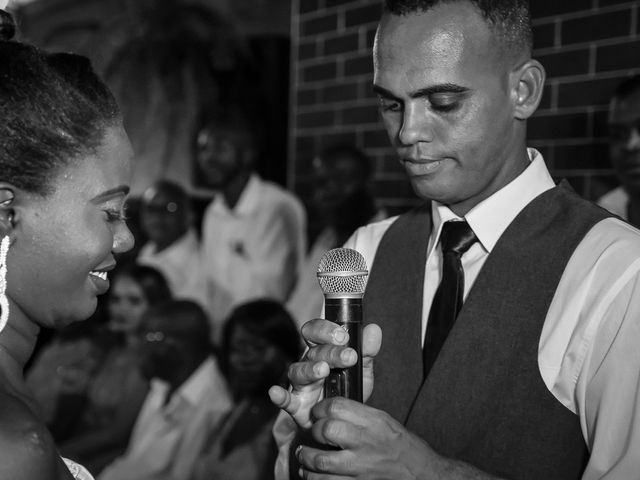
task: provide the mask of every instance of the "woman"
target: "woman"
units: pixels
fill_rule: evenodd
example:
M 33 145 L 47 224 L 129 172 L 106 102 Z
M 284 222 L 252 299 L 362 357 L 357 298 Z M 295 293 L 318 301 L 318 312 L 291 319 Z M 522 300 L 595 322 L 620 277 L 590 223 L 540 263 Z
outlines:
M 140 334 L 144 315 L 148 308 L 171 298 L 169 287 L 163 275 L 154 268 L 133 264 L 128 264 L 114 271 L 107 303 L 108 315 L 107 332 L 99 330 L 94 341 L 98 349 L 107 344 L 108 348 L 100 366 L 84 385 L 78 385 L 86 399 L 85 405 L 71 434 L 60 446 L 61 452 L 67 457 L 77 461 L 88 467 L 95 475 L 124 451 L 138 414 L 148 391 L 149 386 L 140 369 Z M 65 409 L 65 399 L 72 406 L 75 402 L 74 395 L 61 397 L 61 409 Z
M 273 480 L 274 465 L 277 453 L 271 430 L 279 409 L 269 401 L 268 392 L 271 385 L 284 382 L 288 365 L 298 359 L 302 350 L 301 343 L 295 323 L 284 307 L 280 303 L 270 300 L 256 300 L 237 307 L 232 313 L 224 328 L 221 353 L 221 364 L 234 397 L 235 407 L 218 430 L 211 432 L 208 444 L 196 466 L 193 480 L 231 480 L 235 479 L 252 480 Z
M 31 46 L 12 41 L 15 28 L 10 15 L 0 9 L 0 358 L 0 477 L 14 480 L 91 479 L 87 471 L 77 465 L 67 466 L 58 454 L 50 434 L 38 416 L 23 379 L 23 367 L 32 352 L 40 327 L 61 327 L 89 317 L 96 309 L 97 297 L 109 288 L 108 273 L 115 265 L 115 256 L 132 248 L 133 238 L 124 221 L 123 209 L 128 191 L 131 149 L 115 100 L 84 58 L 69 54 L 48 55 Z

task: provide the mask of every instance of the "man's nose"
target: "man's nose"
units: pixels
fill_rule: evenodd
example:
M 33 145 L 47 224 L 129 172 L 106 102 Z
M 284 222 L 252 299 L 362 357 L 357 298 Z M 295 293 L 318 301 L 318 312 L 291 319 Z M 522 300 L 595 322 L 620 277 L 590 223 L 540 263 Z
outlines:
M 401 145 L 413 145 L 420 142 L 429 142 L 433 141 L 433 128 L 432 121 L 427 113 L 417 103 L 409 102 L 405 107 L 401 129 L 398 135 Z

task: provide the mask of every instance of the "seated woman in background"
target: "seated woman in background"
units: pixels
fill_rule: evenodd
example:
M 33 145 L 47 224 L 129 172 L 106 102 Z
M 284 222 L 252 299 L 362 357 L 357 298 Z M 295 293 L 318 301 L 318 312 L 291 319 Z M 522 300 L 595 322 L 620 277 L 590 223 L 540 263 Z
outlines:
M 97 330 L 92 339 L 93 347 L 100 351 L 96 356 L 102 356 L 102 363 L 94 370 L 92 375 L 78 378 L 74 385 L 68 380 L 64 394 L 58 398 L 56 419 L 69 419 L 69 410 L 76 414 L 73 426 L 66 425 L 65 439 L 60 442 L 60 450 L 65 456 L 81 463 L 96 474 L 125 450 L 132 429 L 149 387 L 148 382 L 141 373 L 139 368 L 140 336 L 143 315 L 149 307 L 171 298 L 165 278 L 156 270 L 150 267 L 133 264 L 126 264 L 113 273 L 112 286 L 107 298 L 108 321 L 104 327 Z M 55 433 L 63 430 L 54 422 L 51 426 Z M 78 395 L 84 399 L 83 407 L 78 409 Z
M 15 25 L 10 15 L 2 9 L 7 1 L 0 2 L 0 477 L 13 480 L 49 480 L 92 479 L 89 471 L 72 462 L 66 462 L 61 458 L 24 381 L 23 368 L 33 351 L 40 328 L 59 328 L 90 317 L 96 309 L 97 297 L 108 290 L 108 273 L 116 263 L 115 257 L 133 247 L 133 238 L 124 221 L 123 209 L 129 189 L 131 146 L 123 127 L 120 113 L 112 95 L 95 74 L 86 58 L 69 54 L 50 55 L 26 44 L 14 41 Z
M 237 307 L 230 316 L 224 327 L 220 357 L 221 364 L 234 397 L 235 407 L 219 429 L 212 432 L 197 465 L 193 480 L 231 480 L 235 479 L 254 480 L 272 479 L 275 460 L 277 453 L 271 430 L 278 412 L 269 399 L 268 391 L 273 382 L 284 383 L 289 364 L 297 360 L 302 352 L 300 339 L 295 323 L 284 307 L 280 303 L 270 300 L 256 300 Z

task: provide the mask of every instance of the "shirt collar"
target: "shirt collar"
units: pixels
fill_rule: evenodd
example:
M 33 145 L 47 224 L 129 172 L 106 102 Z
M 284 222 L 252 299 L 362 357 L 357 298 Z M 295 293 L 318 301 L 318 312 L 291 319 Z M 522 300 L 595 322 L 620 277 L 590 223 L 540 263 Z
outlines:
M 555 186 L 554 182 L 545 164 L 543 157 L 537 150 L 531 148 L 527 151 L 530 161 L 528 167 L 517 177 L 504 187 L 471 209 L 464 218 L 469 224 L 484 249 L 490 253 L 500 237 L 508 226 L 523 209 L 536 197 Z M 463 220 L 446 206 L 434 201 L 432 205 L 432 213 L 433 229 L 430 244 L 429 255 L 438 242 L 443 222 L 451 220 Z
M 228 208 L 222 193 L 216 194 L 214 201 L 213 206 L 217 211 L 231 212 L 235 215 L 239 215 L 240 216 L 249 214 L 256 210 L 262 200 L 261 189 L 261 181 L 259 177 L 256 173 L 252 173 L 249 178 L 236 204 L 232 210 Z
M 210 388 L 212 380 L 215 376 L 215 361 L 212 357 L 208 357 L 174 393 L 166 406 L 166 412 L 172 411 L 175 407 L 180 405 L 185 401 L 192 405 L 196 405 L 202 401 L 207 392 Z M 168 393 L 169 387 L 168 383 L 155 377 L 152 382 L 158 391 L 164 391 L 165 396 Z

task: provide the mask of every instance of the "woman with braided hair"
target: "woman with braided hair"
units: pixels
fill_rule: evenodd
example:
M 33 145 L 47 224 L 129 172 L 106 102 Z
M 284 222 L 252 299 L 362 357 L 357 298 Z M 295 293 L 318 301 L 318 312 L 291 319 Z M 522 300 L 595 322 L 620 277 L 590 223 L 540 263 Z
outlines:
M 2 10 L 8 2 L 0 0 L 0 478 L 15 480 L 64 480 L 93 478 L 84 468 L 60 457 L 50 434 L 39 417 L 23 378 L 24 365 L 31 355 L 41 327 L 61 327 L 87 318 L 96 310 L 97 296 L 105 293 L 109 286 L 108 273 L 116 264 L 115 256 L 132 248 L 133 238 L 124 221 L 123 209 L 129 188 L 131 146 L 123 127 L 118 107 L 107 87 L 98 79 L 87 58 L 69 54 L 49 54 L 27 44 L 14 41 L 15 25 L 10 14 Z

